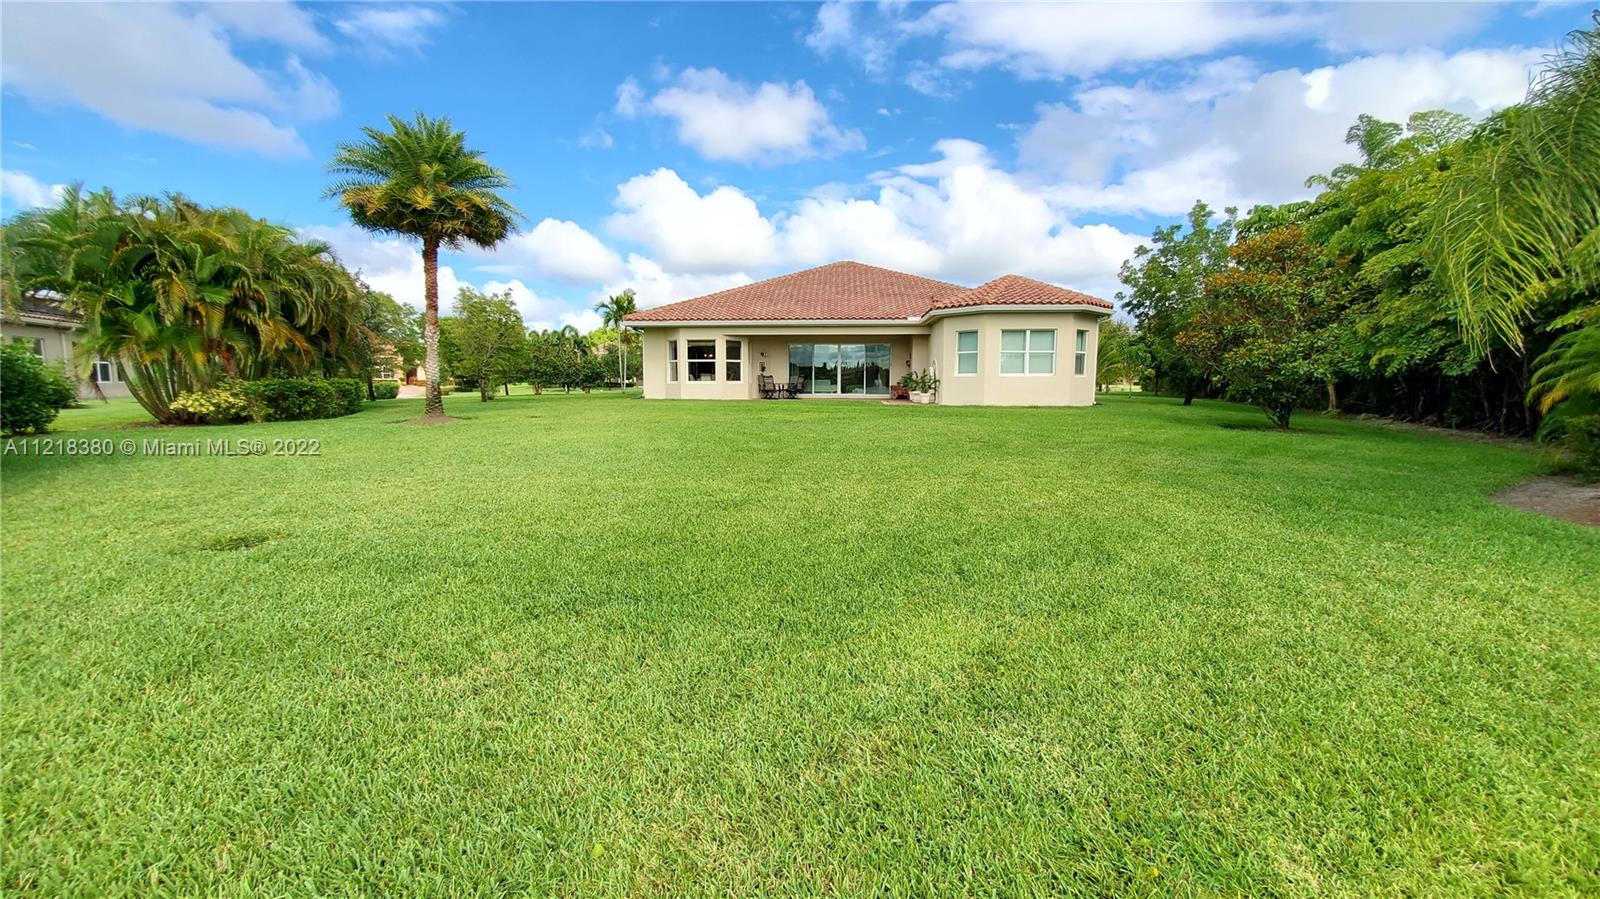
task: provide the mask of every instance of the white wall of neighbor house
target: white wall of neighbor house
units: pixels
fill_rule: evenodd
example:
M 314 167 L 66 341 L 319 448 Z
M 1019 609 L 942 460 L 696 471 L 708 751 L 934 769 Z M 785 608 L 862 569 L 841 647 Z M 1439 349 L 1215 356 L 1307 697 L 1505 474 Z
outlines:
M 74 329 L 7 321 L 0 328 L 0 338 L 9 341 L 19 339 L 36 351 L 47 364 L 63 368 L 68 377 L 76 382 L 78 396 L 83 399 L 96 398 L 95 385 L 90 382 L 90 377 L 97 374 L 101 394 L 107 397 L 130 397 L 130 393 L 115 365 L 105 360 L 100 360 L 89 376 L 80 376 L 74 367 L 74 336 L 78 333 Z
M 1083 312 L 990 312 L 945 315 L 933 320 L 931 342 L 940 381 L 937 402 L 952 405 L 1060 405 L 1087 406 L 1095 403 L 1095 372 L 1099 315 Z M 1083 332 L 1082 374 L 1079 370 L 1079 332 Z M 1006 348 L 1005 341 L 1012 341 L 1016 348 Z

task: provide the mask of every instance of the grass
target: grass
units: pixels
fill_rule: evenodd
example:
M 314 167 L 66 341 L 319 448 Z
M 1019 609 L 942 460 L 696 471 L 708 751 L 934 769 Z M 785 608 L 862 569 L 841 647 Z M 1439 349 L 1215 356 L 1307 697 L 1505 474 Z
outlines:
M 104 400 L 92 399 L 81 401 L 81 407 L 62 410 L 50 427 L 52 432 L 71 432 L 133 426 L 148 426 L 156 424 L 153 417 L 132 398 L 112 398 Z
M 553 395 L 446 402 L 456 424 L 405 428 L 421 400 L 385 401 L 347 420 L 158 432 L 163 436 L 321 440 L 321 457 L 5 458 L 3 465 L 3 890 L 9 894 L 894 895 L 1594 895 L 1600 887 L 1600 532 L 1499 507 L 1485 497 L 1534 470 L 1531 452 L 1308 416 L 1297 434 L 1231 429 L 1259 413 L 1226 404 L 1118 396 L 1091 410 L 888 407 L 873 402 L 677 403 Z

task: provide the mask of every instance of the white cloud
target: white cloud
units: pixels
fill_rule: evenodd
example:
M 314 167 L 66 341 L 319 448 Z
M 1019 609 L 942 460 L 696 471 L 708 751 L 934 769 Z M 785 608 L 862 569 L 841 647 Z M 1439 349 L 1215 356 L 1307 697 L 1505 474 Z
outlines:
M 638 254 L 630 254 L 626 261 L 624 276 L 603 286 L 590 297 L 596 302 L 630 287 L 635 291 L 637 305 L 641 310 L 750 283 L 755 279 L 741 271 L 712 274 L 700 274 L 669 271 L 653 260 Z
M 348 14 L 335 21 L 335 28 L 349 39 L 360 44 L 371 53 L 382 56 L 397 51 L 417 52 L 428 42 L 445 19 L 445 14 L 438 6 L 369 4 L 356 7 Z
M 916 26 L 919 31 L 942 33 L 949 49 L 941 62 L 963 70 L 999 64 L 1023 77 L 1087 76 L 1128 64 L 1192 58 L 1238 42 L 1270 39 L 1310 31 L 1316 18 L 1303 10 L 1232 3 L 1167 3 L 1155 8 L 1145 4 L 1106 2 L 1075 2 L 1067 3 L 949 3 L 934 7 Z
M 1474 33 L 1498 13 L 1493 3 L 1470 2 L 1298 3 L 1203 2 L 1165 3 L 1089 0 L 1043 3 L 1018 2 L 942 3 L 919 15 L 909 15 L 904 4 L 880 3 L 875 6 L 834 1 L 821 6 L 805 42 L 821 55 L 844 51 L 871 74 L 882 74 L 892 66 L 896 53 L 913 39 L 935 39 L 944 44 L 936 66 L 924 59 L 909 60 L 904 78 L 912 89 L 936 98 L 950 95 L 964 86 L 952 72 L 998 66 L 1025 78 L 1085 78 L 1136 66 L 1204 58 L 1232 46 L 1314 41 L 1337 52 L 1415 49 Z
M 615 112 L 624 117 L 631 118 L 637 115 L 644 100 L 644 92 L 635 78 L 629 75 L 618 87 L 616 91 L 617 99 L 615 106 Z
M 607 222 L 614 234 L 643 243 L 653 256 L 629 255 L 626 276 L 608 286 L 633 286 L 644 295 L 641 277 L 649 284 L 651 304 L 690 297 L 764 275 L 848 258 L 923 275 L 974 284 L 1010 271 L 1108 295 L 1113 291 L 1117 269 L 1139 240 L 1111 226 L 1075 224 L 1045 191 L 1032 189 L 995 167 L 986 148 L 966 140 L 944 140 L 935 145 L 939 160 L 906 166 L 875 176 L 875 196 L 853 197 L 836 185 L 825 185 L 790 209 L 767 216 L 747 195 L 728 185 L 702 196 L 668 168 L 639 176 L 618 187 L 618 213 Z
M 545 218 L 530 231 L 513 236 L 495 255 L 499 257 L 527 257 L 539 273 L 577 283 L 589 283 L 603 281 L 616 277 L 622 269 L 622 261 L 619 255 L 575 222 Z
M 775 229 L 749 197 L 734 187 L 721 186 L 702 197 L 673 170 L 664 168 L 631 179 L 618 186 L 615 202 L 618 211 L 607 219 L 607 227 L 613 234 L 645 244 L 668 269 L 689 272 L 723 272 L 736 269 L 763 268 L 775 260 Z
M 1414 111 L 1444 107 L 1476 117 L 1521 100 L 1541 51 L 1516 49 L 1463 51 L 1449 56 L 1432 50 L 1368 56 L 1309 71 L 1283 69 L 1248 78 L 1245 68 L 1201 70 L 1193 81 L 1164 91 L 1144 86 L 1101 86 L 1080 91 L 1070 103 L 1041 105 L 1039 119 L 1019 140 L 1019 163 L 1035 182 L 1046 184 L 1053 200 L 1070 209 L 1174 215 L 1203 198 L 1217 206 L 1289 201 L 1309 195 L 1304 179 L 1356 158 L 1354 150 L 1342 142 L 1346 130 L 1362 112 L 1401 123 Z
M 0 70 L 7 88 L 37 103 L 63 103 L 85 107 L 117 123 L 222 148 L 251 151 L 274 157 L 303 156 L 307 151 L 294 124 L 329 116 L 338 109 L 338 95 L 330 83 L 290 56 L 282 71 L 250 66 L 232 52 L 229 35 L 317 49 L 297 8 L 273 5 L 272 9 L 293 14 L 268 28 L 261 23 L 263 10 L 244 15 L 236 11 L 148 4 L 16 4 L 7 6 L 0 42 Z
M 717 69 L 689 69 L 646 101 L 642 90 L 632 78 L 618 87 L 617 113 L 626 116 L 647 112 L 671 119 L 676 125 L 678 139 L 708 159 L 744 162 L 774 162 L 856 150 L 866 146 L 861 132 L 834 126 L 828 111 L 805 82 L 784 83 L 767 82 L 753 87 L 733 80 Z
M 992 160 L 987 147 L 974 141 L 963 139 L 941 139 L 934 144 L 933 149 L 941 158 L 933 162 L 902 165 L 895 170 L 901 174 L 914 178 L 937 178 L 952 174 L 958 167 L 975 165 L 982 167 L 990 167 Z
M 806 44 L 819 53 L 826 55 L 837 50 L 853 56 L 868 73 L 882 73 L 887 67 L 900 41 L 900 36 L 892 30 L 867 31 L 856 28 L 855 11 L 856 4 L 842 0 L 830 0 L 819 7 L 814 28 L 806 37 Z
M 486 281 L 480 289 L 489 293 L 509 292 L 527 328 L 535 331 L 558 330 L 570 324 L 584 334 L 601 326 L 601 317 L 590 306 L 575 307 L 572 302 L 562 298 L 539 294 L 520 280 L 513 279 L 508 281 Z
M 579 140 L 579 146 L 588 149 L 609 149 L 614 146 L 614 139 L 608 132 L 601 128 L 595 128 L 584 133 Z
M 16 208 L 29 209 L 49 205 L 62 193 L 67 185 L 61 184 L 46 185 L 25 172 L 10 170 L 0 170 L 0 195 L 11 201 Z
M 274 2 L 220 2 L 206 3 L 197 7 L 199 14 L 217 23 L 242 39 L 261 40 L 309 52 L 321 53 L 330 49 L 330 42 L 318 30 L 311 16 L 296 4 L 285 0 L 274 0 Z
M 1326 30 L 1323 34 L 1323 44 L 1337 51 L 1364 51 L 1397 50 L 1422 47 L 1476 32 L 1499 12 L 1495 4 L 1479 2 L 1391 2 L 1381 3 L 1347 2 L 1334 4 L 1328 9 Z

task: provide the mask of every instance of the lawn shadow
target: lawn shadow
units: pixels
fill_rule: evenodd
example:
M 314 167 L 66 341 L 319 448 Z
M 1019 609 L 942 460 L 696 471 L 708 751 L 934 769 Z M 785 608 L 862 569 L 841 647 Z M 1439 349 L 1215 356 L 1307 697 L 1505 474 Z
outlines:
M 1225 430 L 1295 435 L 1300 435 L 1334 437 L 1339 435 L 1333 432 L 1323 430 L 1300 427 L 1281 428 L 1270 424 L 1247 422 L 1225 422 L 1218 426 Z

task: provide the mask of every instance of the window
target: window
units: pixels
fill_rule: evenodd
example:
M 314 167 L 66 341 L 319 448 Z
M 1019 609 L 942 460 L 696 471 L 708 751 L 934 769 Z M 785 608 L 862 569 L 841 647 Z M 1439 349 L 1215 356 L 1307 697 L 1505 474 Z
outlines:
M 716 381 L 716 348 L 714 340 L 687 340 L 688 381 Z
M 1084 375 L 1086 371 L 1087 347 L 1087 330 L 1077 329 L 1075 337 L 1074 370 L 1075 375 Z
M 978 370 L 978 331 L 961 331 L 956 334 L 957 342 L 957 364 L 956 375 L 976 375 Z
M 96 383 L 109 383 L 113 381 L 114 370 L 112 365 L 109 361 L 102 359 L 96 359 L 92 365 L 91 372 L 92 380 Z
M 678 343 L 675 339 L 668 342 L 669 355 L 668 366 L 668 382 L 677 382 L 679 379 L 679 356 Z
M 31 343 L 32 353 L 41 360 L 45 359 L 44 350 L 44 342 L 43 338 L 32 338 Z
M 885 344 L 789 344 L 789 380 L 801 384 L 800 392 L 809 395 L 861 395 L 868 396 L 887 395 L 889 391 L 889 373 L 892 360 L 891 345 Z
M 725 341 L 725 380 L 729 382 L 742 382 L 742 341 L 729 339 Z
M 1046 375 L 1054 373 L 1055 342 L 1055 331 L 1051 329 L 1030 330 L 1001 330 L 1000 374 L 1012 375 Z

